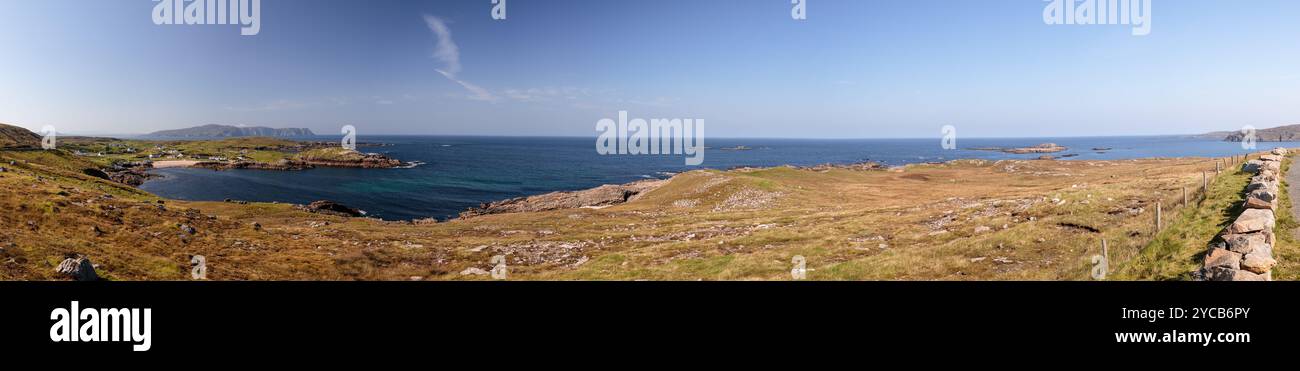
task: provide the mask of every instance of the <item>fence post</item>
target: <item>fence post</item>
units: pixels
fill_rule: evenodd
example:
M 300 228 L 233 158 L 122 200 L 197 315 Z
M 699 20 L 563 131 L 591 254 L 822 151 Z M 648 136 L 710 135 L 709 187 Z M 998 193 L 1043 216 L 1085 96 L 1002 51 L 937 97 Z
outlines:
M 1182 188 L 1182 192 L 1183 200 L 1182 204 L 1184 207 L 1187 206 L 1188 202 L 1187 188 L 1185 186 L 1183 187 Z
M 1206 172 L 1202 172 L 1202 194 L 1203 198 L 1207 196 L 1208 196 L 1207 180 L 1207 176 Z
M 1104 259 L 1109 263 L 1108 245 L 1106 239 L 1102 237 L 1102 249 Z
M 1162 227 L 1162 203 L 1159 201 L 1157 201 L 1155 217 L 1155 226 L 1156 224 L 1155 230 L 1157 234 L 1161 231 Z

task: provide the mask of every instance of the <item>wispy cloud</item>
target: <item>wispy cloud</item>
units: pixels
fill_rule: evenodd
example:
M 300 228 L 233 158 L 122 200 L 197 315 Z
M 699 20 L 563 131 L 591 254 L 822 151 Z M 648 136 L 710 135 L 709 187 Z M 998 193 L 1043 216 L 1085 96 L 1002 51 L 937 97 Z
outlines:
M 494 102 L 498 100 L 496 96 L 486 89 L 481 87 L 457 78 L 451 73 L 441 70 L 436 70 L 450 80 L 462 86 L 471 93 L 468 98 L 476 100 L 489 101 Z
M 444 63 L 444 68 L 438 71 L 453 76 L 459 73 L 461 69 L 459 49 L 452 36 L 451 31 L 444 20 L 436 16 L 425 14 L 424 19 L 430 30 L 434 32 L 437 39 L 437 45 L 433 56 Z
M 427 25 L 437 38 L 437 43 L 433 56 L 443 64 L 442 68 L 434 69 L 448 79 L 460 85 L 470 92 L 469 99 L 494 102 L 499 99 L 488 90 L 459 78 L 458 75 L 462 69 L 460 58 L 459 48 L 453 39 L 451 31 L 444 20 L 436 16 L 426 14 L 423 17 Z

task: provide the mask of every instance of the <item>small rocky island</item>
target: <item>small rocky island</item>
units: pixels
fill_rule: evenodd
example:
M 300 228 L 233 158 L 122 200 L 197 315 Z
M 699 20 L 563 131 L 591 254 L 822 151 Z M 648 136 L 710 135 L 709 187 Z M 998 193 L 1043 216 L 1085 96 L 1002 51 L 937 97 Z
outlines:
M 972 150 L 993 151 L 998 151 L 1013 154 L 1038 154 L 1062 152 L 1068 150 L 1068 148 L 1054 143 L 1044 143 L 1035 146 L 1014 148 L 990 147 L 972 148 Z

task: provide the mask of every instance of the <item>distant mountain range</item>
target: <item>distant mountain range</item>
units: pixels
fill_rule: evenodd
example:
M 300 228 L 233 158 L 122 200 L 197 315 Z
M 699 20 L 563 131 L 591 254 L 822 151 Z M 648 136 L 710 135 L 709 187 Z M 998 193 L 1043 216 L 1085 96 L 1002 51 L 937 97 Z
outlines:
M 1300 124 L 1296 124 L 1256 130 L 1256 141 L 1266 142 L 1300 141 Z M 1244 140 L 1244 136 L 1239 129 L 1238 131 L 1226 131 L 1207 133 L 1197 137 L 1220 139 L 1224 141 L 1235 142 L 1240 142 Z
M 213 138 L 258 136 L 269 137 L 302 137 L 315 135 L 311 130 L 304 128 L 279 128 L 257 127 L 241 127 L 225 125 L 204 125 L 200 126 L 182 129 L 157 131 L 146 135 L 148 137 L 173 138 Z

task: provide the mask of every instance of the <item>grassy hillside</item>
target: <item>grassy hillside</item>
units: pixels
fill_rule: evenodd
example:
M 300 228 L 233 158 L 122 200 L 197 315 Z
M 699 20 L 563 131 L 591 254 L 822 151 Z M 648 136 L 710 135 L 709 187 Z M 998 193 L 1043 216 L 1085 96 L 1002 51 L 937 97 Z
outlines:
M 70 137 L 60 139 L 59 145 L 62 150 L 82 153 L 87 160 L 103 164 L 121 161 L 129 162 L 151 160 L 150 155 L 154 156 L 153 160 L 209 160 L 213 158 L 223 158 L 229 160 L 240 158 L 255 162 L 273 163 L 282 159 L 291 158 L 298 152 L 310 148 L 312 144 L 267 137 L 247 137 L 216 140 L 182 141 L 128 140 L 111 138 Z
M 105 278 L 119 280 L 188 280 L 190 255 L 206 255 L 210 280 L 454 280 L 491 278 L 459 274 L 467 268 L 492 269 L 491 257 L 506 255 L 511 279 L 787 280 L 794 256 L 806 257 L 809 280 L 1087 280 L 1091 256 L 1098 253 L 1100 238 L 1110 240 L 1112 262 L 1132 261 L 1151 240 L 1151 204 L 1160 198 L 1171 204 L 1183 187 L 1199 184 L 1199 172 L 1214 167 L 1208 159 L 1113 161 L 961 161 L 940 165 L 919 165 L 896 170 L 803 169 L 787 168 L 687 172 L 632 202 L 605 208 L 490 215 L 432 225 L 309 214 L 290 205 L 173 201 L 81 174 L 81 168 L 95 165 L 97 160 L 60 151 L 0 151 L 0 160 L 19 164 L 0 176 L 0 207 L 12 211 L 0 215 L 0 279 L 55 279 L 52 268 L 68 253 L 87 254 Z M 243 141 L 230 143 L 208 142 L 202 150 L 260 149 Z
M 24 128 L 14 126 L 0 123 L 0 148 L 39 148 L 41 144 L 41 137 Z

